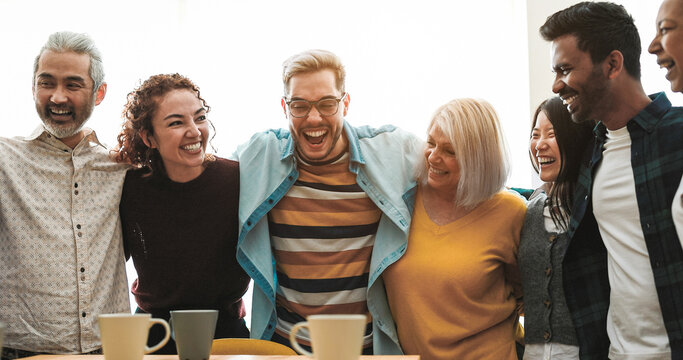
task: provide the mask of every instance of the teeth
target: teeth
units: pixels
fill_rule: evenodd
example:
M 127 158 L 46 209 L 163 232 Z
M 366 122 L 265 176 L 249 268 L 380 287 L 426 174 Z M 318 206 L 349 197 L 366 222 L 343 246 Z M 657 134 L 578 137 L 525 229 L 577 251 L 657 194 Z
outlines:
M 429 170 L 432 173 L 439 175 L 445 174 L 447 172 L 442 170 L 441 170 L 433 168 L 434 167 L 430 167 Z
M 563 98 L 563 104 L 566 105 L 570 105 L 575 101 L 578 96 L 579 95 L 575 95 L 567 98 Z
M 53 113 L 60 115 L 69 114 L 71 111 L 67 109 L 62 109 L 52 108 L 49 110 Z
M 303 133 L 307 136 L 312 137 L 319 137 L 325 135 L 327 132 L 327 130 L 316 130 L 314 131 L 306 131 Z
M 198 143 L 182 146 L 182 147 L 184 150 L 195 151 L 201 148 L 201 142 L 196 142 Z
M 538 163 L 540 164 L 544 164 L 551 163 L 555 161 L 555 159 L 550 157 L 538 157 Z
M 660 68 L 664 68 L 669 69 L 672 67 L 673 67 L 674 63 L 672 60 L 663 60 L 658 62 L 659 66 L 660 64 Z

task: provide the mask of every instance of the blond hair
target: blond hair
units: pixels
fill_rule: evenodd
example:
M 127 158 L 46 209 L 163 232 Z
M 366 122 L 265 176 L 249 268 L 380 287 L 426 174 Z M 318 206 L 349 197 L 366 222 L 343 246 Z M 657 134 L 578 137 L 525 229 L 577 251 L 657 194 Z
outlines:
M 335 75 L 335 84 L 340 93 L 345 93 L 345 69 L 341 62 L 340 58 L 330 51 L 318 49 L 312 49 L 294 55 L 287 59 L 283 64 L 283 81 L 285 98 L 289 95 L 289 84 L 292 77 L 299 74 L 324 70 L 331 70 Z
M 428 128 L 428 133 L 437 126 L 448 139 L 453 148 L 460 167 L 460 174 L 454 206 L 472 208 L 490 198 L 502 189 L 509 174 L 509 163 L 506 145 L 498 117 L 493 107 L 487 101 L 467 98 L 453 100 L 439 107 L 434 114 Z M 418 179 L 424 184 L 427 180 L 427 164 L 419 168 Z

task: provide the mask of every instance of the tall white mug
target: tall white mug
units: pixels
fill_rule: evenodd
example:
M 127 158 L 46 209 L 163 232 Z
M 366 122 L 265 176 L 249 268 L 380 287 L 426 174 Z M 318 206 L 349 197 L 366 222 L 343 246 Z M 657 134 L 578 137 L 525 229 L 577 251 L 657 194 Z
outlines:
M 103 314 L 98 316 L 102 345 L 105 360 L 142 360 L 144 355 L 158 350 L 166 344 L 170 336 L 170 329 L 168 324 L 164 319 L 151 318 L 151 314 Z M 149 330 L 154 324 L 159 324 L 165 328 L 166 335 L 161 342 L 150 348 L 146 346 Z
M 298 323 L 293 326 L 290 332 L 290 341 L 294 349 L 298 352 L 318 360 L 358 360 L 361 354 L 363 341 L 367 320 L 366 315 L 357 315 L 331 314 L 329 315 L 312 315 L 307 317 L 307 321 Z M 302 328 L 307 328 L 311 339 L 312 354 L 301 348 L 296 339 L 296 333 Z

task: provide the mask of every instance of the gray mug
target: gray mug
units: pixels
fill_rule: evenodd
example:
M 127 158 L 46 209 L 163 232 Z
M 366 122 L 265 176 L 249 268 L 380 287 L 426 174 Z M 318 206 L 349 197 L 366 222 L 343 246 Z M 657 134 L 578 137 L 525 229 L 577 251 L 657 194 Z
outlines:
M 170 324 L 172 329 L 172 336 L 176 343 L 176 347 L 180 360 L 208 360 L 210 355 L 211 347 L 214 336 L 218 315 L 218 310 L 175 310 L 170 312 L 171 314 Z

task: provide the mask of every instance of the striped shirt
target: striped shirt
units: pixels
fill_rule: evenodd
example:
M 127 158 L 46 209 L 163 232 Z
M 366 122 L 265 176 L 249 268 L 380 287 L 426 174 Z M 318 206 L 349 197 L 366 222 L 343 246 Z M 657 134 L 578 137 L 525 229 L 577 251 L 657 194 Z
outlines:
M 311 165 L 299 160 L 299 178 L 288 192 L 268 214 L 271 242 L 275 256 L 278 286 L 276 298 L 278 320 L 275 334 L 288 338 L 291 327 L 297 322 L 304 321 L 308 315 L 321 314 L 365 314 L 368 318 L 364 347 L 372 347 L 372 327 L 366 299 L 370 260 L 381 212 L 356 183 L 356 175 L 349 171 L 349 153 L 344 153 L 341 157 L 321 165 Z M 306 328 L 297 333 L 301 343 L 309 345 L 310 341 Z

